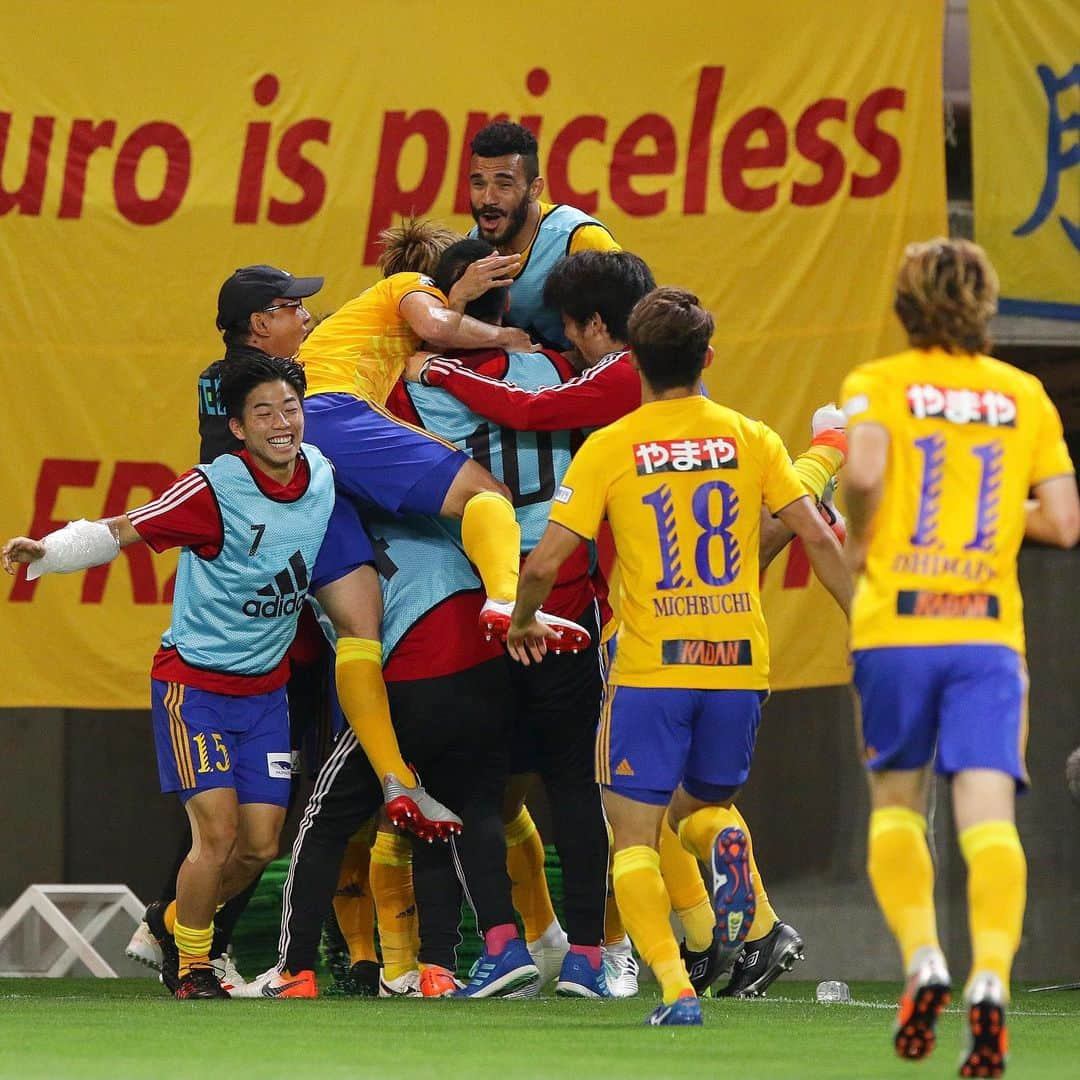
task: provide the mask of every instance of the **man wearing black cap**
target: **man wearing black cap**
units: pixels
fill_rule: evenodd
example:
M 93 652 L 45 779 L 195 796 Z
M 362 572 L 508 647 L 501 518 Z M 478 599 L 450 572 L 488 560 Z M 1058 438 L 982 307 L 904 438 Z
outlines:
M 225 356 L 212 364 L 199 376 L 199 410 L 200 462 L 206 464 L 222 454 L 240 449 L 230 430 L 217 392 L 222 366 L 241 356 L 259 354 L 288 358 L 294 357 L 310 329 L 311 317 L 303 302 L 322 288 L 324 277 L 296 277 L 285 271 L 263 263 L 237 269 L 221 286 L 218 301 L 217 327 L 222 332 L 226 348 Z

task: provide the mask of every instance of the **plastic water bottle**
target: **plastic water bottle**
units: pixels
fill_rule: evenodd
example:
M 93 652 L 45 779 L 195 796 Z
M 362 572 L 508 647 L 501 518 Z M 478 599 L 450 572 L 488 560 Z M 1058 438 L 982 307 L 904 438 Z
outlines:
M 818 984 L 816 991 L 816 1000 L 820 1003 L 847 1003 L 851 1001 L 850 987 L 843 981 L 824 981 Z

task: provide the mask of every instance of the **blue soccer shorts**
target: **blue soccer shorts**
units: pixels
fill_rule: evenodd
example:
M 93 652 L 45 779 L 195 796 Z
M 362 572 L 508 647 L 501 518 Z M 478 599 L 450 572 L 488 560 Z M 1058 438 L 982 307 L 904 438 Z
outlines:
M 152 717 L 161 791 L 177 793 L 183 803 L 201 791 L 218 788 L 235 788 L 239 803 L 266 803 L 284 807 L 288 804 L 294 763 L 289 730 L 289 713 L 285 687 L 263 694 L 244 697 L 223 695 L 177 683 L 153 679 L 152 684 Z
M 377 406 L 346 393 L 320 393 L 305 401 L 305 440 L 319 448 L 334 464 L 336 486 L 348 495 L 394 513 L 439 514 L 449 488 L 460 469 L 471 460 L 468 455 L 443 440 L 398 419 Z
M 596 761 L 598 782 L 619 794 L 640 802 L 665 806 L 680 783 L 691 796 L 706 802 L 726 802 L 747 781 L 766 691 L 647 688 L 608 685 L 597 737 Z
M 969 645 L 886 647 L 854 651 L 854 682 L 860 707 L 863 749 L 867 766 L 874 771 L 920 769 L 936 757 L 935 770 L 946 777 L 967 769 L 992 769 L 1014 777 L 1020 790 L 1027 786 L 1028 778 L 1024 758 L 1028 728 L 1027 705 L 1028 676 L 1023 656 L 1003 645 Z

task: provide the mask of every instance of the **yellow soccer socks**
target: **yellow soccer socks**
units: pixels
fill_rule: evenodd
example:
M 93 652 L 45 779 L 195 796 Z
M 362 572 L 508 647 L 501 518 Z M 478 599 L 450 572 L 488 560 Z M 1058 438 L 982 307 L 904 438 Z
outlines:
M 617 851 L 614 856 L 613 879 L 616 899 L 629 935 L 640 954 L 653 971 L 661 987 L 664 1004 L 671 1004 L 681 996 L 693 993 L 670 923 L 671 904 L 660 871 L 660 857 L 658 851 L 643 845 L 637 845 Z
M 972 974 L 991 972 L 997 975 L 1008 991 L 1013 959 L 1019 946 L 1026 899 L 1027 868 L 1025 856 L 1015 825 L 1011 822 L 1000 820 L 982 822 L 959 833 L 959 844 L 968 869 L 969 924 L 972 946 Z
M 694 952 L 703 952 L 711 948 L 716 920 L 710 896 L 704 884 L 697 858 L 684 847 L 672 829 L 666 812 L 661 827 L 659 851 L 661 873 L 673 908 L 681 921 L 685 934 L 687 948 Z
M 393 774 L 405 787 L 416 787 L 416 780 L 411 769 L 402 758 L 396 735 L 392 726 L 385 686 L 382 675 L 381 642 L 368 639 L 343 637 L 338 640 L 336 648 L 335 676 L 339 699 L 348 722 L 380 781 L 388 774 Z
M 203 928 L 192 928 L 185 926 L 174 919 L 172 932 L 179 952 L 178 978 L 183 979 L 194 967 L 210 967 L 209 954 L 213 938 L 213 925 Z
M 379 830 L 371 850 L 369 878 L 377 914 L 385 980 L 392 981 L 416 968 L 419 944 L 418 925 L 412 879 L 411 843 L 406 836 Z
M 545 873 L 545 854 L 542 840 L 527 808 L 523 805 L 516 817 L 504 827 L 507 851 L 506 864 L 512 888 L 512 904 L 522 918 L 526 942 L 537 941 L 556 919 Z
M 933 894 L 934 884 L 934 869 L 926 838 L 927 822 L 924 816 L 904 807 L 890 806 L 871 812 L 869 830 L 868 873 L 880 909 L 901 950 L 905 971 L 909 972 L 916 954 L 925 948 L 940 951 Z
M 350 963 L 354 965 L 362 961 L 377 962 L 375 946 L 375 908 L 369 881 L 370 859 L 374 832 L 366 825 L 348 842 L 340 869 L 338 884 L 333 903 L 334 910 L 340 930 L 349 950 Z
M 461 524 L 462 545 L 466 554 L 477 570 L 489 600 L 512 601 L 516 598 L 520 558 L 520 529 L 511 504 L 504 496 L 495 492 L 480 492 L 469 499 L 464 508 Z

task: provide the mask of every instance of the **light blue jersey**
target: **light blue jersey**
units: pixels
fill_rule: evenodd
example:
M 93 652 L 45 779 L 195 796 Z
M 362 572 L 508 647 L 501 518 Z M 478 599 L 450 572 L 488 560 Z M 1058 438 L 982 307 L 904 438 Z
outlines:
M 318 449 L 306 444 L 301 447 L 311 469 L 307 490 L 293 502 L 280 502 L 261 492 L 243 458 L 228 453 L 199 468 L 211 487 L 222 518 L 223 546 L 216 556 L 206 560 L 185 547 L 181 552 L 176 578 L 172 622 L 162 639 L 162 646 L 176 649 L 187 664 L 199 668 L 242 675 L 262 675 L 276 668 L 295 636 L 297 620 L 335 501 L 333 470 Z
M 459 447 L 510 488 L 516 516 L 521 529 L 521 551 L 526 554 L 536 546 L 546 526 L 551 502 L 582 438 L 578 431 L 546 432 L 519 432 L 499 426 L 479 416 L 441 388 L 409 384 L 408 394 L 424 428 Z M 562 376 L 552 360 L 542 354 L 528 353 L 509 353 L 505 380 L 525 389 L 537 389 L 562 383 Z
M 569 252 L 574 233 L 583 226 L 592 225 L 603 227 L 596 219 L 575 208 L 559 204 L 543 217 L 526 262 L 510 287 L 510 304 L 504 323 L 527 330 L 534 339 L 559 350 L 570 348 L 571 344 L 565 336 L 560 314 L 547 308 L 543 301 L 543 292 L 548 275 L 556 263 Z M 476 226 L 468 234 L 475 239 L 480 234 Z

